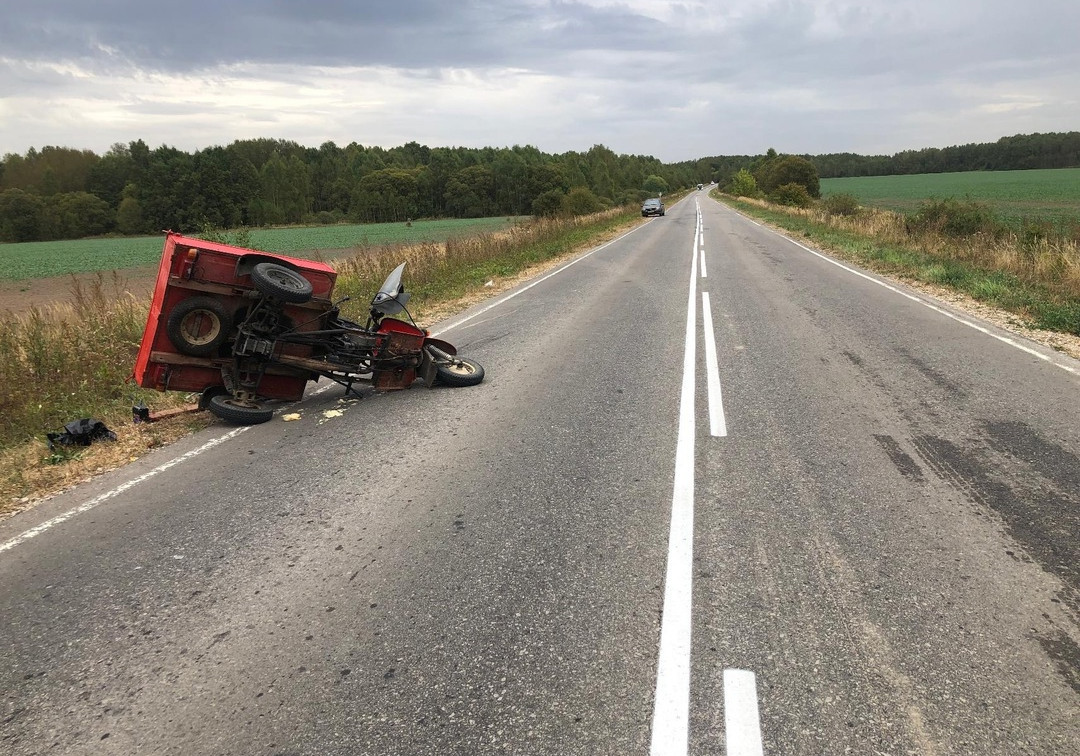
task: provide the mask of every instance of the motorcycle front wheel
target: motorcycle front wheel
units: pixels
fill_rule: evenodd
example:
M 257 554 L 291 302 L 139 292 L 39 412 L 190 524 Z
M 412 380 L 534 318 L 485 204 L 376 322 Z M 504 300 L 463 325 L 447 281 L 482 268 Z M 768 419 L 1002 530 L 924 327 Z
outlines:
M 472 360 L 456 358 L 453 363 L 436 366 L 436 377 L 437 381 L 451 387 L 464 387 L 476 385 L 482 382 L 484 375 L 484 370 L 482 366 Z

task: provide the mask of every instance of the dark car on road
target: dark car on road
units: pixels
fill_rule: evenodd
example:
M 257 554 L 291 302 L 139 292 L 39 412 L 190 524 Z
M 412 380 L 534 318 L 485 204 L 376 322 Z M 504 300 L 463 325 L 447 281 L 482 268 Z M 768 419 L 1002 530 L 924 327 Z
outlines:
M 652 216 L 665 216 L 665 209 L 663 204 L 659 198 L 651 198 L 645 200 L 643 204 L 642 203 L 641 213 L 643 217 Z

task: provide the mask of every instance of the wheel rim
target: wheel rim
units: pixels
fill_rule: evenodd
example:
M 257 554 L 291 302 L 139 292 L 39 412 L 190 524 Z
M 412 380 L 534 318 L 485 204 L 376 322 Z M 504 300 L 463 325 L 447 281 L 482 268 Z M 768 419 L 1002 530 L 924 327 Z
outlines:
M 476 372 L 474 367 L 468 363 L 458 362 L 447 366 L 445 369 L 449 372 L 458 375 L 471 375 Z
M 205 310 L 194 310 L 182 319 L 180 329 L 185 340 L 192 346 L 202 346 L 213 342 L 221 332 L 221 322 L 215 313 Z
M 288 270 L 276 268 L 271 268 L 265 272 L 266 277 L 270 279 L 283 288 L 289 289 L 293 291 L 299 291 L 303 289 L 303 282 L 299 280 Z
M 220 403 L 236 408 L 254 410 L 260 409 L 259 405 L 250 401 L 238 399 L 231 397 L 227 397 L 220 400 Z

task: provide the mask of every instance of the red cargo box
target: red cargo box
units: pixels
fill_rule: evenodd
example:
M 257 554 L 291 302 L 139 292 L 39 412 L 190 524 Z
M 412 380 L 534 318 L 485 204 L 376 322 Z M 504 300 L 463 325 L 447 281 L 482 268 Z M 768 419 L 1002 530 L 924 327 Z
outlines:
M 251 270 L 258 263 L 269 262 L 289 268 L 303 276 L 313 287 L 312 299 L 302 304 L 285 304 L 284 315 L 291 319 L 296 331 L 317 330 L 322 316 L 332 308 L 331 299 L 337 273 L 326 264 L 196 239 L 169 232 L 166 237 L 149 314 L 135 365 L 134 378 L 139 386 L 156 389 L 196 392 L 223 385 L 222 367 L 231 361 L 227 342 L 210 354 L 195 356 L 181 352 L 170 337 L 170 317 L 179 305 L 184 310 L 194 303 L 181 304 L 196 297 L 211 301 L 225 313 L 226 327 L 231 330 L 260 296 L 251 281 Z M 259 395 L 271 399 L 294 400 L 301 398 L 307 381 L 318 378 L 318 373 L 282 365 L 274 365 L 267 368 L 259 383 Z M 290 345 L 285 352 L 296 357 L 307 357 L 311 349 L 298 345 Z

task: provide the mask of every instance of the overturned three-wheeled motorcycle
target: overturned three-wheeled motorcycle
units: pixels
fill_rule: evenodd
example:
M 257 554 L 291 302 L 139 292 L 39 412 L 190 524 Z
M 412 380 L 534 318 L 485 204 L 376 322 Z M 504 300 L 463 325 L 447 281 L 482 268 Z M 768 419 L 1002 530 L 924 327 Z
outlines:
M 484 369 L 476 362 L 458 357 L 454 347 L 417 326 L 406 309 L 409 296 L 402 285 L 403 263 L 396 268 L 371 300 L 367 323 L 362 326 L 340 316 L 343 300 L 333 301 L 337 271 L 324 263 L 279 255 L 167 233 L 147 323 L 133 372 L 137 385 L 150 388 L 200 393 L 200 404 L 227 422 L 246 425 L 265 422 L 274 415 L 268 400 L 299 401 L 308 381 L 326 377 L 355 392 L 354 384 L 369 383 L 377 390 L 406 389 L 419 377 L 429 387 L 438 383 L 456 387 L 476 385 L 484 379 Z M 404 313 L 408 321 L 394 317 Z

